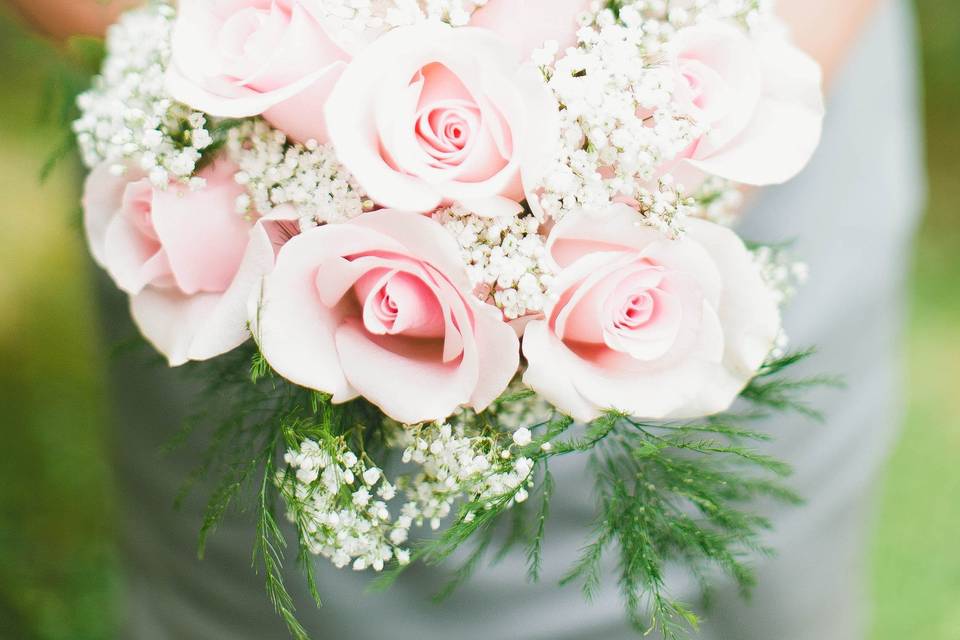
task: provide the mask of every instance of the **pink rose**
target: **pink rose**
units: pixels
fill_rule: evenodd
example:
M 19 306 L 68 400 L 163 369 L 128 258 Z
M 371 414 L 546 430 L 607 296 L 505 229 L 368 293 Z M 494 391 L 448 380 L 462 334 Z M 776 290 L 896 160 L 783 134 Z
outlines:
M 524 199 L 525 179 L 532 184 L 542 168 L 539 164 L 549 148 L 551 124 L 558 115 L 558 106 L 532 64 L 523 65 L 516 50 L 490 30 L 468 27 L 455 29 L 442 24 L 426 23 L 390 31 L 360 52 L 345 71 L 326 105 L 331 140 L 342 163 L 349 169 L 373 200 L 383 207 L 427 213 L 442 204 L 456 202 L 484 216 L 513 215 L 521 210 L 519 202 Z
M 541 47 L 548 41 L 557 41 L 561 52 L 577 43 L 576 32 L 580 27 L 579 16 L 589 11 L 591 0 L 489 0 L 475 12 L 470 22 L 472 26 L 482 27 L 495 31 L 519 51 L 524 59 L 529 58 L 532 52 Z
M 248 117 L 262 114 L 267 120 L 293 138 L 301 141 L 312 138 L 325 142 L 328 135 L 322 107 L 350 57 L 329 36 L 320 22 L 314 0 L 180 0 L 172 43 L 172 56 L 167 79 L 168 90 L 175 99 L 199 110 L 221 117 Z
M 671 61 L 676 71 L 679 97 L 693 117 L 710 127 L 708 133 L 695 142 L 686 153 L 687 162 L 700 171 L 745 184 L 765 185 L 785 182 L 801 171 L 811 157 L 819 142 L 824 114 L 820 67 L 816 62 L 778 35 L 761 35 L 752 38 L 737 28 L 721 23 L 711 23 L 682 29 L 674 38 Z
M 482 411 L 503 392 L 519 366 L 519 342 L 513 330 L 502 321 L 501 312 L 471 296 L 471 286 L 454 240 L 439 224 L 421 215 L 386 210 L 363 215 L 343 224 L 329 225 L 305 232 L 288 242 L 279 253 L 274 270 L 264 278 L 261 300 L 251 314 L 262 353 L 276 371 L 291 382 L 332 394 L 334 403 L 345 402 L 362 395 L 394 419 L 409 424 L 446 418 L 464 404 Z
M 741 240 L 729 229 L 701 220 L 690 220 L 685 238 L 672 241 L 652 228 L 638 224 L 636 211 L 620 203 L 599 224 L 594 216 L 570 214 L 558 223 L 548 240 L 548 251 L 561 269 L 553 290 L 559 296 L 544 318 L 527 325 L 522 348 L 529 364 L 523 381 L 562 411 L 581 421 L 590 421 L 611 408 L 645 419 L 681 419 L 714 414 L 728 408 L 764 361 L 773 346 L 780 327 L 778 307 Z
M 244 190 L 232 180 L 237 169 L 228 162 L 218 162 L 201 172 L 208 185 L 195 193 L 180 185 L 171 185 L 165 190 L 156 189 L 141 173 L 118 177 L 111 174 L 106 164 L 96 168 L 87 179 L 83 203 L 85 228 L 93 258 L 131 298 L 132 316 L 144 335 L 175 367 L 191 360 L 205 360 L 234 349 L 249 337 L 246 324 L 246 305 L 252 288 L 272 263 L 274 253 L 267 229 L 235 212 L 236 197 Z

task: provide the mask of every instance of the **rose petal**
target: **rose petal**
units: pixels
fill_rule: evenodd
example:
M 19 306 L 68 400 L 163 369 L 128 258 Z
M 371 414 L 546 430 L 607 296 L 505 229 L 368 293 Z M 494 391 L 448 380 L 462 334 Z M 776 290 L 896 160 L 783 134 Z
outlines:
M 698 156 L 688 161 L 696 168 L 710 174 L 742 183 L 761 186 L 785 182 L 798 174 L 809 161 L 818 145 L 822 131 L 824 112 L 820 67 L 814 60 L 790 44 L 770 37 L 759 45 L 756 52 L 763 65 L 764 83 L 763 94 L 752 119 L 742 132 L 723 147 L 705 157 Z
M 167 357 L 170 366 L 179 366 L 191 360 L 190 352 L 196 335 L 203 331 L 210 316 L 214 314 L 221 297 L 216 294 L 200 294 L 188 296 L 174 289 L 160 289 L 149 287 L 131 297 L 130 303 L 131 313 L 135 323 L 140 331 L 156 350 Z M 235 346 L 239 345 L 244 340 L 240 340 Z
M 478 9 L 472 16 L 470 25 L 487 28 L 496 32 L 521 53 L 522 58 L 528 58 L 533 51 L 543 46 L 545 42 L 552 40 L 558 43 L 561 51 L 576 44 L 576 33 L 580 26 L 578 19 L 580 15 L 589 10 L 590 0 L 489 0 L 486 4 Z
M 237 272 L 247 247 L 252 222 L 236 212 L 236 199 L 245 189 L 233 180 L 238 168 L 230 162 L 218 161 L 199 174 L 207 181 L 202 189 L 194 191 L 183 185 L 172 185 L 165 190 L 155 190 L 153 194 L 152 211 L 153 225 L 166 254 L 172 273 L 180 290 L 188 295 L 199 292 L 222 293 L 229 287 Z

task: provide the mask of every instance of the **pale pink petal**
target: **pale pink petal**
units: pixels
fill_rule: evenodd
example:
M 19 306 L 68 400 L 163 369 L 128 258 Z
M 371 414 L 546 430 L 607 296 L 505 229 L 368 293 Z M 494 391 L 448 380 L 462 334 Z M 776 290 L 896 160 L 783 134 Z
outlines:
M 200 84 L 185 75 L 179 67 L 170 67 L 166 77 L 166 89 L 174 99 L 196 109 L 218 117 L 237 118 L 249 117 L 262 114 L 273 107 L 306 91 L 315 84 L 321 85 L 317 92 L 322 96 L 327 94 L 330 85 L 335 83 L 338 75 L 343 71 L 345 63 L 336 61 L 289 85 L 277 90 L 268 92 L 258 92 L 242 86 L 211 82 Z M 319 120 L 323 118 L 323 106 L 319 104 L 314 107 L 313 112 Z M 211 85 L 216 91 L 206 88 Z
M 471 25 L 490 29 L 496 32 L 515 48 L 523 58 L 527 58 L 537 49 L 550 40 L 558 42 L 562 50 L 576 44 L 576 33 L 580 26 L 578 18 L 590 8 L 590 0 L 489 0 L 486 4 L 475 12 L 471 20 Z
M 141 231 L 125 216 L 117 214 L 108 226 L 104 241 L 104 251 L 103 256 L 107 271 L 121 290 L 131 294 L 139 293 L 143 288 L 163 278 L 170 273 L 170 266 L 165 253 L 156 241 L 145 237 Z
M 516 333 L 510 325 L 504 322 L 501 311 L 488 305 L 475 303 L 475 337 L 478 353 L 478 367 L 480 374 L 477 384 L 468 404 L 476 411 L 483 411 L 504 392 L 517 372 L 520 362 L 520 343 Z
M 258 295 L 263 277 L 273 268 L 275 256 L 273 245 L 262 222 L 249 231 L 249 242 L 242 262 L 233 280 L 199 330 L 194 336 L 187 354 L 190 360 L 201 361 L 211 359 L 232 350 L 250 338 L 250 333 L 247 309 L 251 296 Z
M 435 293 L 420 279 L 409 274 L 401 272 L 387 282 L 383 291 L 396 308 L 395 322 L 391 332 L 416 337 L 435 338 L 444 336 L 444 324 L 443 313 Z
M 165 190 L 154 190 L 152 212 L 153 225 L 166 254 L 178 287 L 186 294 L 201 292 L 223 293 L 235 277 L 249 242 L 249 233 L 253 223 L 236 211 L 236 199 L 245 189 L 232 179 L 238 168 L 227 161 L 219 161 L 199 174 L 207 180 L 206 186 L 194 192 L 184 185 L 172 185 Z
M 217 307 L 221 296 L 214 294 L 200 294 L 188 296 L 172 288 L 164 289 L 149 287 L 131 297 L 130 304 L 132 316 L 141 333 L 152 344 L 154 348 L 168 359 L 170 366 L 179 366 L 191 360 L 190 354 L 195 336 L 204 329 L 206 323 Z
M 347 64 L 339 61 L 324 68 L 318 76 L 301 91 L 283 100 L 276 102 L 264 110 L 263 116 L 266 120 L 282 131 L 292 140 L 302 142 L 312 139 L 322 143 L 329 142 L 329 132 L 324 110 L 324 106 Z
M 326 104 L 325 111 L 330 130 L 330 139 L 336 150 L 339 160 L 347 167 L 373 200 L 388 208 L 420 212 L 430 211 L 441 203 L 442 197 L 425 187 L 421 180 L 394 170 L 381 155 L 377 139 L 375 123 L 375 107 L 391 95 L 401 94 L 403 85 L 396 86 L 398 82 L 408 82 L 429 59 L 431 52 L 418 50 L 424 41 L 436 38 L 446 39 L 447 30 L 437 24 L 418 28 L 399 28 L 387 33 L 361 52 L 345 70 Z
M 773 292 L 763 280 L 749 253 L 744 248 L 742 242 L 733 231 L 722 226 L 698 220 L 689 220 L 689 232 L 692 238 L 709 250 L 725 282 L 738 282 L 724 288 L 723 296 L 715 308 L 725 329 L 727 342 L 725 364 L 743 386 L 755 373 L 769 354 L 775 343 L 781 327 L 780 311 Z
M 757 46 L 758 55 L 763 65 L 764 81 L 763 94 L 752 119 L 743 132 L 720 149 L 706 157 L 696 157 L 688 161 L 696 168 L 710 174 L 742 183 L 761 186 L 782 183 L 792 178 L 804 168 L 818 146 L 822 131 L 824 108 L 821 84 L 821 70 L 814 60 L 788 43 L 772 39 Z
M 710 131 L 698 141 L 694 154 L 696 158 L 707 157 L 739 134 L 750 120 L 761 97 L 763 82 L 761 62 L 750 38 L 741 30 L 725 23 L 711 22 L 681 30 L 671 44 L 678 73 L 700 70 L 707 85 L 702 87 L 704 104 L 694 105 L 695 115 L 710 125 Z
M 167 90 L 176 100 L 215 116 L 238 118 L 264 114 L 267 119 L 294 139 L 302 141 L 311 138 L 326 142 L 326 124 L 323 110 L 324 102 L 350 57 L 330 38 L 321 24 L 297 2 L 282 9 L 275 5 L 257 5 L 253 3 L 214 4 L 200 0 L 185 0 L 178 5 L 178 16 L 172 39 L 172 54 L 166 80 Z M 261 23 L 260 17 L 268 10 L 266 19 Z
M 520 164 L 524 195 L 533 212 L 543 217 L 537 194 L 550 170 L 550 159 L 556 157 L 561 139 L 560 110 L 559 105 L 552 91 L 548 89 L 542 79 L 541 71 L 532 64 L 525 64 L 519 68 L 517 85 L 526 113 L 522 130 L 527 134 L 521 138 L 519 147 L 514 150 Z
M 442 361 L 449 362 L 460 357 L 464 348 L 463 330 L 470 330 L 469 318 L 466 325 L 458 325 L 453 314 L 454 307 L 462 303 L 461 294 L 455 289 L 446 276 L 429 266 L 410 258 L 390 256 L 369 255 L 341 261 L 324 262 L 318 272 L 318 289 L 326 303 L 330 305 L 328 296 L 334 291 L 343 290 L 343 284 L 331 286 L 327 281 L 340 279 L 344 282 L 350 277 L 355 284 L 355 292 L 362 305 L 379 283 L 385 283 L 391 274 L 405 273 L 421 281 L 433 297 L 429 302 L 431 308 L 428 314 L 434 322 L 415 330 L 403 332 L 405 336 L 418 338 L 429 337 L 443 339 Z M 333 271 L 327 276 L 326 270 L 332 267 Z
M 522 205 L 515 200 L 500 196 L 492 196 L 485 198 L 480 198 L 462 197 L 457 199 L 457 202 L 462 205 L 465 209 L 481 217 L 489 218 L 508 217 L 514 217 L 523 211 Z
M 101 267 L 105 267 L 105 239 L 108 226 L 121 207 L 125 191 L 133 176 L 116 176 L 111 173 L 109 163 L 101 163 L 92 170 L 86 179 L 83 196 L 84 227 L 92 257 Z
M 332 394 L 335 402 L 345 402 L 356 397 L 357 393 L 344 376 L 333 335 L 344 316 L 340 307 L 329 307 L 321 301 L 315 285 L 318 260 L 318 248 L 322 250 L 326 240 L 324 231 L 335 227 L 326 227 L 307 232 L 292 239 L 285 245 L 278 256 L 274 270 L 264 279 L 261 292 L 251 310 L 251 321 L 256 339 L 264 356 L 278 373 L 293 383 Z
M 518 59 L 504 42 L 486 29 L 456 28 L 430 23 L 391 30 L 358 54 L 344 73 L 325 107 L 333 144 L 340 159 L 375 202 L 387 208 L 426 213 L 443 203 L 460 203 L 492 216 L 516 214 L 525 193 L 520 165 L 528 161 L 534 176 L 539 169 L 531 157 L 547 148 L 544 127 L 538 125 L 538 117 L 548 122 L 558 117 L 556 103 L 550 101 L 549 91 L 533 72 L 519 72 Z M 471 131 L 466 147 L 453 152 L 428 133 L 418 135 L 416 129 L 430 109 L 464 109 L 463 101 L 471 101 L 480 112 L 480 130 Z M 464 123 L 475 122 L 473 112 L 461 117 Z M 546 103 L 548 114 L 534 111 Z M 429 148 L 431 138 L 438 147 Z
M 180 0 L 177 4 L 177 20 L 174 26 L 171 43 L 171 68 L 181 69 L 190 73 L 192 78 L 199 79 L 214 77 L 221 72 L 221 59 L 211 53 L 213 39 L 220 28 L 223 18 L 211 10 L 211 3 L 205 0 Z
M 390 210 L 381 210 L 355 218 L 350 224 L 378 232 L 388 239 L 405 247 L 405 253 L 432 265 L 462 291 L 469 291 L 472 287 L 466 274 L 459 248 L 455 239 L 437 222 L 426 216 Z
M 723 334 L 718 321 L 708 319 L 699 335 L 700 344 L 692 356 L 684 359 L 669 367 L 651 366 L 646 372 L 635 370 L 620 372 L 614 369 L 601 368 L 580 359 L 569 359 L 568 365 L 574 369 L 574 386 L 579 394 L 595 405 L 599 411 L 613 409 L 627 413 L 638 418 L 654 420 L 693 417 L 683 413 L 688 406 L 697 405 L 697 412 L 701 407 L 725 405 L 708 413 L 713 414 L 724 409 L 735 399 L 736 394 L 726 396 L 719 403 L 711 392 L 710 381 L 716 372 L 722 370 L 720 364 L 723 352 Z M 697 417 L 708 414 L 696 413 Z
M 523 383 L 536 391 L 538 395 L 562 412 L 581 422 L 589 422 L 599 417 L 604 409 L 584 398 L 576 388 L 573 382 L 577 375 L 579 367 L 579 359 L 571 353 L 559 338 L 551 332 L 545 321 L 534 321 L 527 324 L 522 345 L 523 353 L 529 364 L 523 374 Z
M 442 345 L 435 341 L 389 338 L 378 341 L 355 322 L 347 321 L 336 330 L 336 345 L 344 373 L 358 392 L 392 418 L 406 424 L 413 424 L 446 418 L 468 400 L 479 376 L 475 355 L 472 362 L 443 362 L 441 356 Z M 466 353 L 475 352 L 474 347 Z
M 555 316 L 549 315 L 555 333 L 562 339 L 583 343 L 604 344 L 603 329 L 606 324 L 603 309 L 607 298 L 617 284 L 613 274 L 636 261 L 637 255 L 624 252 L 597 252 L 585 256 L 560 274 L 554 285 L 555 290 L 564 292 L 555 308 L 561 309 Z
M 655 264 L 664 266 L 673 271 L 679 271 L 685 274 L 695 282 L 700 296 L 713 306 L 718 306 L 724 287 L 723 280 L 712 255 L 700 243 L 683 238 L 670 240 L 663 238 L 645 247 L 641 253 L 644 258 Z
M 617 203 L 611 205 L 606 211 L 593 215 L 581 212 L 572 213 L 565 216 L 556 225 L 549 235 L 546 248 L 549 256 L 559 268 L 566 267 L 585 255 L 599 251 L 621 251 L 625 248 L 641 248 L 664 239 L 662 234 L 640 220 L 638 212 L 627 204 Z
M 266 59 L 267 63 L 257 76 L 250 78 L 243 78 L 243 84 L 260 92 L 275 91 L 295 82 L 337 61 L 344 63 L 349 62 L 350 56 L 332 42 L 320 25 L 306 13 L 300 3 L 296 1 L 293 5 L 288 25 L 270 36 L 264 43 L 263 52 L 248 48 L 247 55 L 252 58 Z

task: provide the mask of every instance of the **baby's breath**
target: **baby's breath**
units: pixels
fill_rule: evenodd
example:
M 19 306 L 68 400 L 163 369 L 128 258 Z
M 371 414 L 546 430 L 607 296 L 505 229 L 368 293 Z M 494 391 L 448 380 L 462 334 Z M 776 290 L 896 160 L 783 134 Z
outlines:
M 622 12 L 618 22 L 609 11 L 604 11 L 590 24 L 580 30 L 578 48 L 570 49 L 556 61 L 542 67 L 547 84 L 561 105 L 559 142 L 553 164 L 547 172 L 539 205 L 547 215 L 557 218 L 574 209 L 602 213 L 616 197 L 653 202 L 659 190 L 657 183 L 659 168 L 674 158 L 704 132 L 702 126 L 676 107 L 674 99 L 674 72 L 660 62 L 658 40 L 650 41 L 649 26 L 640 19 L 630 20 L 630 12 Z
M 443 21 L 454 26 L 464 26 L 468 23 L 472 14 L 477 8 L 486 4 L 486 0 L 318 0 L 316 4 L 317 10 L 329 31 L 341 42 L 347 45 L 365 41 L 390 28 L 408 25 L 427 20 Z
M 532 215 L 504 218 L 487 218 L 476 215 L 456 206 L 439 210 L 434 216 L 457 240 L 475 292 L 480 299 L 490 301 L 503 310 L 505 317 L 510 320 L 542 312 L 549 300 L 548 293 L 554 274 L 546 258 L 544 237 L 540 233 L 540 222 Z
M 639 203 L 643 221 L 673 236 L 680 236 L 685 215 L 720 218 L 738 196 L 733 184 L 713 181 L 709 209 L 703 199 L 687 197 L 696 185 L 676 184 L 664 169 L 701 136 L 707 133 L 706 125 L 693 118 L 675 99 L 675 72 L 666 62 L 672 37 L 682 28 L 713 20 L 733 20 L 750 29 L 770 24 L 773 4 L 767 0 L 690 0 L 682 3 L 659 0 L 614 1 L 584 19 L 576 47 L 561 51 L 553 41 L 533 53 L 533 61 L 541 67 L 547 84 L 561 105 L 560 124 L 553 160 L 533 209 L 559 219 L 569 211 L 580 210 L 596 214 L 606 211 L 610 202 L 621 199 Z
M 402 453 L 402 463 L 416 465 L 417 471 L 388 480 L 382 470 L 366 457 L 357 455 L 340 438 L 333 444 L 322 444 L 307 438 L 298 449 L 288 451 L 284 458 L 289 471 L 277 473 L 277 481 L 288 507 L 288 518 L 304 532 L 307 549 L 313 554 L 326 557 L 337 567 L 379 571 L 394 558 L 401 566 L 410 562 L 411 552 L 406 546 L 412 528 L 427 526 L 437 531 L 459 500 L 481 504 L 508 496 L 520 503 L 528 497 L 524 485 L 531 481 L 533 461 L 514 452 L 530 440 L 522 429 L 511 441 L 478 431 L 464 424 L 445 421 L 413 427 L 393 425 L 391 446 Z M 397 511 L 392 513 L 390 503 L 405 497 Z
M 242 124 L 230 132 L 227 143 L 227 154 L 240 167 L 236 177 L 237 182 L 245 186 L 247 193 L 240 196 L 237 203 L 238 212 L 244 213 L 255 211 L 265 215 L 275 208 L 285 205 L 293 205 L 301 217 L 301 226 L 315 226 L 322 223 L 344 222 L 362 213 L 373 206 L 366 198 L 357 183 L 339 162 L 331 147 L 310 141 L 305 144 L 288 142 L 284 134 L 259 119 Z
M 82 116 L 73 124 L 84 163 L 91 168 L 104 162 L 111 163 L 111 170 L 120 175 L 132 163 L 145 172 L 157 187 L 166 187 L 171 180 L 189 182 L 204 152 L 214 141 L 209 129 L 207 116 L 171 99 L 164 88 L 166 69 L 170 55 L 170 38 L 175 11 L 170 5 L 157 2 L 139 10 L 128 12 L 107 32 L 107 56 L 101 73 L 94 80 L 92 89 L 80 95 L 77 102 Z

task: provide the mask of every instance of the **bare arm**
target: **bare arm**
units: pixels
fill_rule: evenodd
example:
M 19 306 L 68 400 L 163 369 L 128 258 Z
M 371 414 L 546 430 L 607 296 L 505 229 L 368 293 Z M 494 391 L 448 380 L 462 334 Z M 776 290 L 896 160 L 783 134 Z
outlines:
M 777 5 L 779 13 L 791 27 L 797 45 L 816 59 L 822 65 L 827 86 L 828 87 L 844 61 L 851 46 L 855 43 L 862 28 L 883 0 L 778 0 Z
M 64 39 L 72 35 L 103 35 L 107 27 L 116 20 L 119 13 L 141 3 L 141 0 L 6 0 L 38 30 L 57 39 Z

